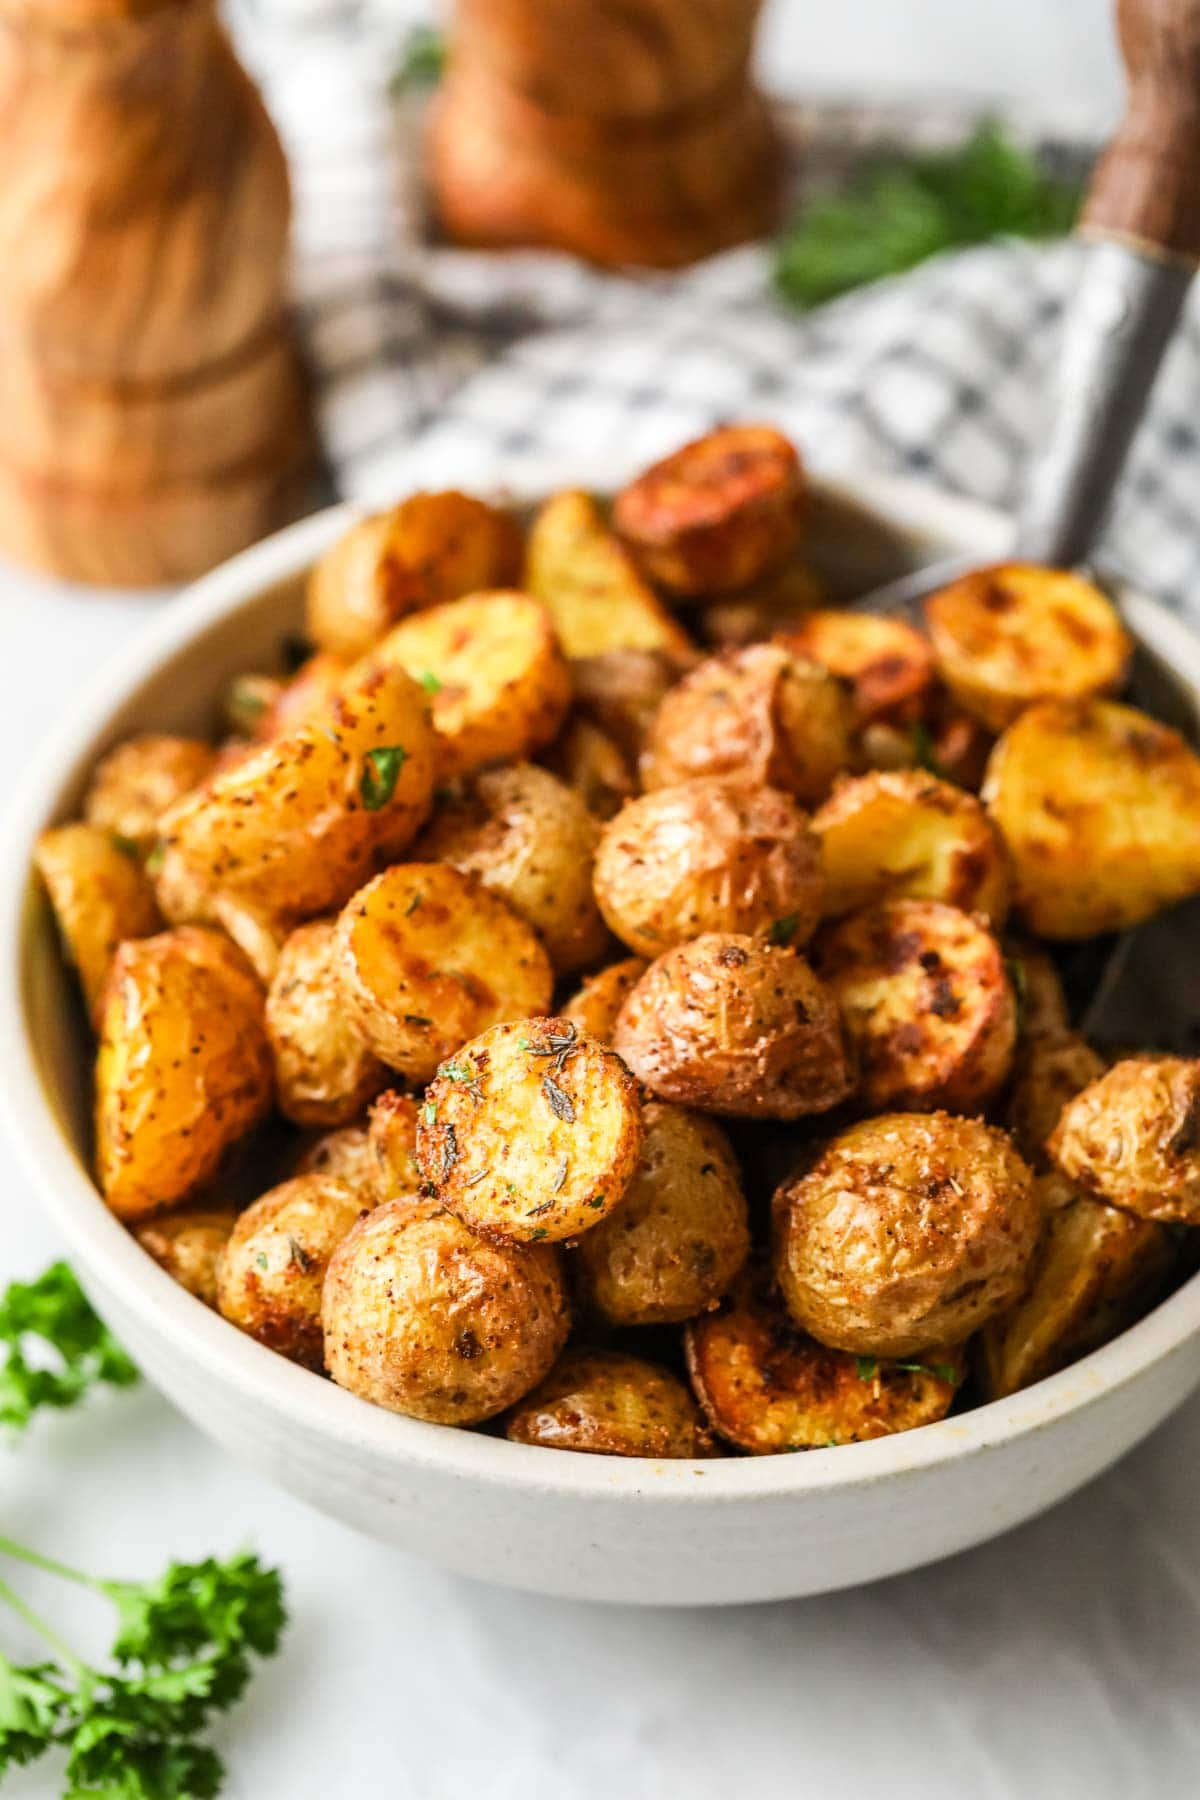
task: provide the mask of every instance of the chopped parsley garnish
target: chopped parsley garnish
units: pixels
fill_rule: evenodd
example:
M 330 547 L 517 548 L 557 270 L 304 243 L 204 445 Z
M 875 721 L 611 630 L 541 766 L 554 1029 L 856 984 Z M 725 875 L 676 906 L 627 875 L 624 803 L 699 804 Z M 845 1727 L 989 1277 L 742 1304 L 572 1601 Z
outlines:
M 771 944 L 780 947 L 786 947 L 790 944 L 800 923 L 800 914 L 793 913 L 776 919 L 769 929 L 768 937 Z
M 419 684 L 431 697 L 441 692 L 444 685 L 438 676 L 428 669 L 420 673 L 418 677 Z
M 866 1381 L 874 1380 L 879 1372 L 879 1363 L 877 1359 L 861 1355 L 855 1357 L 856 1373 L 860 1379 Z
M 376 747 L 366 753 L 360 785 L 360 795 L 367 811 L 376 811 L 388 804 L 393 797 L 400 772 L 408 754 L 401 745 Z
M 114 848 L 123 855 L 133 860 L 138 860 L 140 853 L 138 844 L 133 840 L 122 834 L 114 831 L 110 835 Z
M 937 778 L 944 779 L 944 771 L 937 757 L 934 740 L 928 727 L 923 721 L 917 721 L 909 728 L 914 755 L 918 765 Z

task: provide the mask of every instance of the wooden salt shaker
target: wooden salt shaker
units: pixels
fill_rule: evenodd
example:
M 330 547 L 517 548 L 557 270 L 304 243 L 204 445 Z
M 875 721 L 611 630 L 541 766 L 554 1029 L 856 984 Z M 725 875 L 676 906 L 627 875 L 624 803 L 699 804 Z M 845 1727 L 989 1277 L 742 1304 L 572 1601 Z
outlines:
M 6 164 L 0 199 L 0 553 L 75 580 L 134 585 L 179 581 L 203 570 L 293 516 L 306 496 L 314 446 L 307 396 L 289 321 L 286 289 L 290 199 L 283 152 L 257 92 L 232 51 L 209 0 L 0 0 L 0 130 Z

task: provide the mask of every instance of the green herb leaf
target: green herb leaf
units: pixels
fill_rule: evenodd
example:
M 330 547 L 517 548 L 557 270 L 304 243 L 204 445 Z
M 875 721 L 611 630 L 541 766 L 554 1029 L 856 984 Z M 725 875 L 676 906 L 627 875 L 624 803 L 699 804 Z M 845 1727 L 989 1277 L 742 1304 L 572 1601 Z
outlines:
M 954 1366 L 946 1364 L 929 1365 L 919 1361 L 898 1361 L 893 1366 L 902 1371 L 928 1375 L 952 1385 L 957 1385 L 959 1378 L 958 1372 Z
M 945 779 L 944 771 L 937 757 L 934 740 L 928 727 L 923 721 L 917 721 L 910 727 L 910 735 L 914 753 L 918 765 L 939 779 Z
M 59 1260 L 32 1283 L 12 1282 L 0 1300 L 0 1346 L 4 1359 L 0 1367 L 0 1425 L 21 1431 L 41 1408 L 60 1409 L 75 1406 L 96 1383 L 127 1388 L 139 1379 L 136 1367 L 90 1306 L 68 1264 Z
M 157 876 L 161 871 L 164 865 L 167 846 L 163 840 L 159 839 L 154 845 L 146 858 L 144 866 L 146 873 L 152 877 Z
M 140 858 L 140 849 L 136 842 L 123 834 L 114 831 L 110 835 L 114 847 L 123 855 L 135 861 Z
M 437 675 L 431 671 L 425 670 L 419 674 L 418 679 L 421 686 L 429 695 L 433 696 L 440 692 L 444 685 Z
M 768 934 L 769 941 L 772 945 L 783 947 L 790 945 L 800 922 L 800 914 L 790 914 L 777 919 L 771 925 Z
M 360 795 L 367 811 L 377 811 L 389 803 L 394 794 L 399 774 L 407 757 L 407 751 L 399 745 L 378 747 L 366 753 L 360 785 Z
M 444 73 L 447 57 L 447 47 L 444 34 L 434 28 L 426 26 L 415 26 L 407 34 L 398 64 L 392 75 L 389 85 L 393 97 L 415 89 L 427 89 L 436 86 Z
M 1005 967 L 1014 997 L 1016 1012 L 1016 1023 L 1018 1034 L 1023 1029 L 1026 1018 L 1028 998 L 1028 985 L 1026 971 L 1023 963 L 1016 957 L 1005 957 Z
M 877 1377 L 879 1370 L 879 1364 L 878 1359 L 860 1355 L 855 1357 L 856 1373 L 860 1379 L 866 1381 L 872 1381 Z

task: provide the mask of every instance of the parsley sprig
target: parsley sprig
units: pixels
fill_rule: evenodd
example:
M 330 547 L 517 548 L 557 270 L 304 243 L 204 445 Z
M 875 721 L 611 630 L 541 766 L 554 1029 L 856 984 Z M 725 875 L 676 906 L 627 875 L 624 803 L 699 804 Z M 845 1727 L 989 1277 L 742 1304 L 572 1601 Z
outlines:
M 0 1301 L 0 1426 L 20 1432 L 40 1410 L 72 1408 L 98 1383 L 127 1388 L 138 1380 L 138 1370 L 91 1307 L 68 1264 L 58 1260 L 33 1282 L 12 1282 Z

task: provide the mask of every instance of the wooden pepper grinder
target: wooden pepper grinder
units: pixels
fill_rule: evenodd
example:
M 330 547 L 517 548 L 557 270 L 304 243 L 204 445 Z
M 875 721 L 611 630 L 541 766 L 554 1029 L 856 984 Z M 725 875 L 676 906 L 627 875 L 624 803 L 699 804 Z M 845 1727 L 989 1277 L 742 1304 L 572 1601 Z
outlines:
M 777 217 L 781 191 L 781 152 L 766 103 L 751 79 L 750 60 L 761 0 L 624 0 L 621 6 L 598 5 L 595 0 L 457 0 L 450 63 L 431 121 L 430 179 L 443 230 L 458 241 L 482 246 L 543 245 L 564 249 L 599 263 L 674 267 L 765 232 Z
M 6 161 L 0 201 L 0 553 L 76 580 L 134 585 L 173 582 L 192 576 L 288 519 L 306 499 L 314 443 L 305 385 L 289 321 L 286 289 L 290 198 L 283 152 L 256 90 L 232 51 L 209 0 L 0 0 L 0 133 Z

